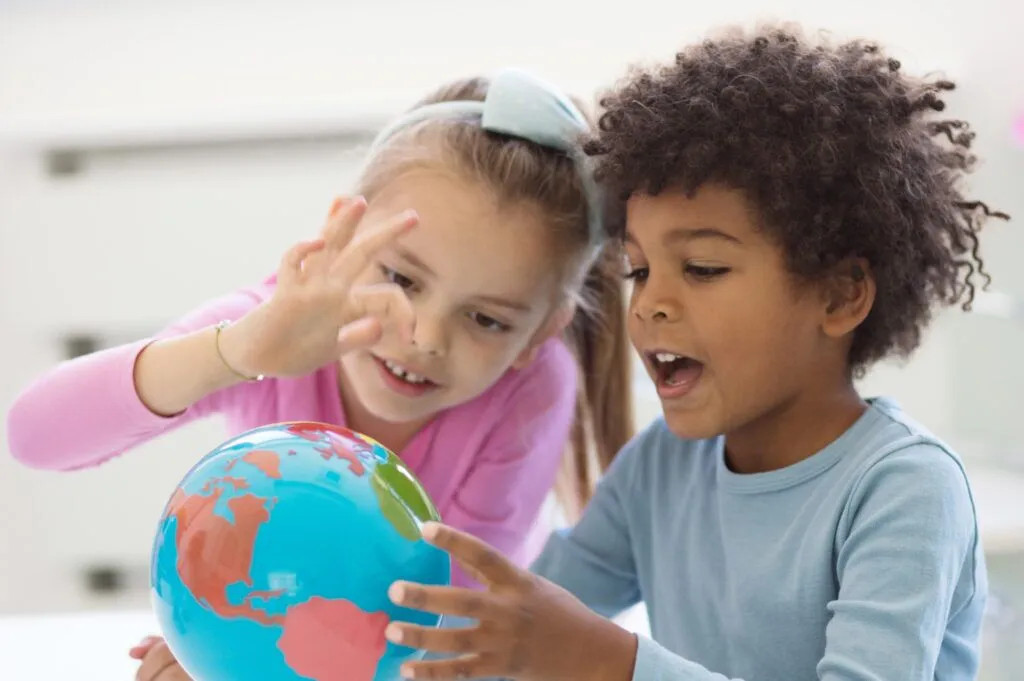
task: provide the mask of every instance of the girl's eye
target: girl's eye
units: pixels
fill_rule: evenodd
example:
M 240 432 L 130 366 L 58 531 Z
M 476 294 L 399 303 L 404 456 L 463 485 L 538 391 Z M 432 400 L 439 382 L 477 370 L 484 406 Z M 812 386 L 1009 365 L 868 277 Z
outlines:
M 380 266 L 382 272 L 386 279 L 392 283 L 397 285 L 403 289 L 407 290 L 413 288 L 416 283 L 408 277 L 394 270 L 383 265 Z
M 625 279 L 636 282 L 643 282 L 648 278 L 649 269 L 645 267 L 640 268 L 633 268 L 628 270 L 624 276 Z
M 511 326 L 486 315 L 481 313 L 470 313 L 470 318 L 480 327 L 487 331 L 502 333 L 509 331 Z
M 731 268 L 719 266 L 706 266 L 691 264 L 687 264 L 684 269 L 687 274 L 702 281 L 706 281 L 715 279 L 729 272 Z

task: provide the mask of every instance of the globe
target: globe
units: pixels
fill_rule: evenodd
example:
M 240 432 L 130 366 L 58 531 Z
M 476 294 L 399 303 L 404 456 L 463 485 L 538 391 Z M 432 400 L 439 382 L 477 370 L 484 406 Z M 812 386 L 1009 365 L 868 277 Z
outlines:
M 196 681 L 236 681 L 241 678 L 268 681 L 395 681 L 402 663 L 422 656 L 420 652 L 386 641 L 383 630 L 393 619 L 438 627 L 438 616 L 395 606 L 386 594 L 395 579 L 442 586 L 451 582 L 449 556 L 422 540 L 421 524 L 440 517 L 420 483 L 399 458 L 371 438 L 344 428 L 309 421 L 262 426 L 230 439 L 204 456 L 184 477 L 171 496 L 160 519 L 151 556 L 151 599 L 162 634 L 181 665 Z

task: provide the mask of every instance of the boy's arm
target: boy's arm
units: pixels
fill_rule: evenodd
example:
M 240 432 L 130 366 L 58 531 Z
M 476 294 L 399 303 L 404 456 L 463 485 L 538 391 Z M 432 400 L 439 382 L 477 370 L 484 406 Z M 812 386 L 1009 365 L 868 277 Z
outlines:
M 977 630 L 981 623 L 979 607 L 975 616 L 963 611 L 977 596 L 984 597 L 984 578 L 974 578 L 979 549 L 973 504 L 963 470 L 953 458 L 934 445 L 916 445 L 883 458 L 862 479 L 851 502 L 845 536 L 841 538 L 837 556 L 838 598 L 826 606 L 833 616 L 826 630 L 825 653 L 816 668 L 820 681 L 931 681 L 935 678 L 971 678 L 978 663 Z M 640 638 L 632 681 L 736 681 L 678 656 L 651 640 Z M 951 641 L 942 672 L 936 675 L 940 647 L 946 635 L 947 623 L 958 616 L 968 618 L 963 627 L 966 638 Z M 754 677 L 742 681 L 776 681 Z
M 641 600 L 625 504 L 631 499 L 633 451 L 639 444 L 635 439 L 619 453 L 609 470 L 602 479 L 579 521 L 573 528 L 553 533 L 541 554 L 531 567 L 532 572 L 566 589 L 591 609 L 606 617 L 613 617 Z

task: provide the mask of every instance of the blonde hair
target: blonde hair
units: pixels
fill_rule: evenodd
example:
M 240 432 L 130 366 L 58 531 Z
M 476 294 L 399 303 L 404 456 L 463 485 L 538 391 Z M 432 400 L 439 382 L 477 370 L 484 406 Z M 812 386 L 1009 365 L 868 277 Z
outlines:
M 576 413 L 570 444 L 556 488 L 558 499 L 569 517 L 575 518 L 589 500 L 597 480 L 633 433 L 629 345 L 625 332 L 625 304 L 619 254 L 603 233 L 594 235 L 588 215 L 588 202 L 576 163 L 565 153 L 522 139 L 483 130 L 478 118 L 454 116 L 450 118 L 431 118 L 411 125 L 392 136 L 369 156 L 359 181 L 358 191 L 369 200 L 397 175 L 419 166 L 443 165 L 491 187 L 500 207 L 533 206 L 550 227 L 553 242 L 563 254 L 565 290 L 577 300 L 577 312 L 564 338 L 578 360 L 580 376 Z M 484 101 L 490 81 L 477 77 L 449 83 L 417 103 L 414 108 L 441 102 Z

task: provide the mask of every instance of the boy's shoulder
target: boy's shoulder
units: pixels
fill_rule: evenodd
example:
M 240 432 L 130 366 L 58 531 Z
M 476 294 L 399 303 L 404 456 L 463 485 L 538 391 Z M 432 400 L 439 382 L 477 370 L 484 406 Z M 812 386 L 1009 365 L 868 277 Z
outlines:
M 905 413 L 891 399 L 871 400 L 870 408 L 876 420 L 873 436 L 864 440 L 863 446 L 851 453 L 848 474 L 838 479 L 832 490 L 838 505 L 834 533 L 840 569 L 856 556 L 864 561 L 898 554 L 902 561 L 919 561 L 921 570 L 945 569 L 956 586 L 955 605 L 959 607 L 985 588 L 981 542 L 976 506 L 968 475 L 960 457 L 952 447 Z
M 892 399 L 881 397 L 869 400 L 869 408 L 874 418 L 874 426 L 847 453 L 850 471 L 853 475 L 851 501 L 854 505 L 875 494 L 926 497 L 951 502 L 955 500 L 970 507 L 973 515 L 973 501 L 967 473 L 962 459 L 952 446 L 909 415 Z
M 869 475 L 880 466 L 883 470 L 903 461 L 908 466 L 942 470 L 957 477 L 967 478 L 961 457 L 951 445 L 904 411 L 895 400 L 885 397 L 869 399 L 869 415 L 872 419 L 872 425 L 857 442 L 852 442 L 848 456 L 852 465 L 864 475 Z

